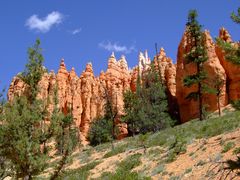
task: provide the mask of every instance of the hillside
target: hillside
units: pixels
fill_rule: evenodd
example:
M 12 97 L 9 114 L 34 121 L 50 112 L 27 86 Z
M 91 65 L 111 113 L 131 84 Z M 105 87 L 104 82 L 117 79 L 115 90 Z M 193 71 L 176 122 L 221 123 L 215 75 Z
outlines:
M 143 137 L 142 135 L 128 138 L 120 141 L 115 141 L 113 151 L 111 148 L 111 143 L 102 144 L 95 147 L 82 147 L 71 156 L 71 161 L 66 165 L 66 169 L 59 179 L 79 180 L 80 179 L 110 179 L 114 180 L 119 179 L 192 179 L 225 179 L 230 179 L 239 174 L 240 168 L 240 162 L 237 158 L 236 154 L 240 152 L 240 111 L 228 112 L 222 117 L 218 118 L 213 118 L 203 121 L 194 120 L 187 123 L 152 134 L 148 134 Z M 49 173 L 49 169 L 45 173 L 45 178 Z

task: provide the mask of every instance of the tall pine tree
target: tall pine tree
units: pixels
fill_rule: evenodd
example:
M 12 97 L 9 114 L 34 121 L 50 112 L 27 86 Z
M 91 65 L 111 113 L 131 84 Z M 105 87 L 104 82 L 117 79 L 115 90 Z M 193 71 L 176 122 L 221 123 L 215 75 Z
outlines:
M 43 57 L 41 53 L 40 40 L 37 40 L 34 46 L 28 49 L 29 58 L 24 72 L 20 74 L 20 78 L 25 82 L 27 87 L 22 95 L 15 97 L 12 102 L 8 102 L 1 107 L 0 116 L 0 157 L 3 158 L 10 163 L 11 172 L 11 177 L 18 179 L 23 179 L 28 180 L 39 174 L 48 167 L 49 156 L 48 151 L 50 147 L 49 141 L 53 137 L 58 134 L 58 129 L 62 126 L 60 126 L 65 117 L 61 115 L 60 111 L 55 104 L 55 109 L 50 118 L 50 125 L 45 124 L 45 120 L 48 115 L 46 110 L 46 106 L 43 100 L 38 99 L 37 95 L 39 91 L 38 83 L 41 79 L 43 74 L 46 70 L 43 66 Z M 57 177 L 62 168 L 68 154 L 68 150 L 64 155 L 60 164 L 55 172 L 53 177 Z
M 199 119 L 203 121 L 203 93 L 204 85 L 203 81 L 206 79 L 206 73 L 203 68 L 203 63 L 208 60 L 208 59 L 206 51 L 206 47 L 204 46 L 204 42 L 205 36 L 201 29 L 203 27 L 198 23 L 197 18 L 198 15 L 196 10 L 190 10 L 188 16 L 188 21 L 186 25 L 188 38 L 189 38 L 191 47 L 190 46 L 190 50 L 186 55 L 185 53 L 185 58 L 187 63 L 193 63 L 196 65 L 196 69 L 197 69 L 196 73 L 192 75 L 190 75 L 184 78 L 184 86 L 190 87 L 196 84 L 198 88 L 197 91 L 191 93 L 185 98 L 190 99 L 198 100 L 199 110 Z

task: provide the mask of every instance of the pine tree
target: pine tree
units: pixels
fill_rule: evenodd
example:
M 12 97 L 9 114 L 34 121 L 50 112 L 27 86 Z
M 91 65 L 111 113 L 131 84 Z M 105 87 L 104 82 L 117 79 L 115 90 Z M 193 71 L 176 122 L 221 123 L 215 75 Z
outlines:
M 173 122 L 168 112 L 168 108 L 167 97 L 165 92 L 165 88 L 160 79 L 159 74 L 156 70 L 154 65 L 152 65 L 148 72 L 144 75 L 142 84 L 139 77 L 137 83 L 137 88 L 136 92 L 128 92 L 124 94 L 125 111 L 126 115 L 123 119 L 123 122 L 127 123 L 131 132 L 144 134 L 148 132 L 155 132 L 173 125 Z
M 39 91 L 38 86 L 38 82 L 41 80 L 42 74 L 47 71 L 43 68 L 43 57 L 41 53 L 40 40 L 37 40 L 35 45 L 28 50 L 29 58 L 25 71 L 20 74 L 20 78 L 26 83 L 27 87 L 26 91 L 21 95 L 14 98 L 12 102 L 8 102 L 1 106 L 0 117 L 0 157 L 5 158 L 6 162 L 10 163 L 11 172 L 12 177 L 26 179 L 31 179 L 42 172 L 47 166 L 49 158 L 48 152 L 50 148 L 49 142 L 57 133 L 60 126 L 60 122 L 65 118 L 55 104 L 55 108 L 54 111 L 50 117 L 50 125 L 45 125 L 45 120 L 47 116 L 46 106 L 43 100 L 38 99 L 37 95 Z M 60 164 L 54 174 L 55 178 L 59 173 L 68 154 L 68 150 L 64 155 Z M 53 97 L 57 99 L 57 96 Z
M 186 98 L 192 100 L 190 99 L 198 100 L 199 108 L 199 119 L 203 121 L 203 96 L 202 98 L 203 92 L 203 82 L 206 78 L 206 73 L 203 68 L 203 63 L 208 60 L 207 54 L 206 52 L 206 48 L 204 45 L 204 40 L 205 38 L 204 34 L 201 30 L 202 26 L 198 23 L 197 18 L 197 11 L 195 10 L 190 10 L 188 16 L 188 21 L 186 25 L 187 27 L 187 33 L 190 40 L 190 46 L 191 44 L 190 50 L 186 55 L 185 53 L 185 58 L 187 63 L 194 63 L 196 66 L 197 71 L 196 74 L 190 75 L 184 78 L 184 86 L 190 87 L 193 85 L 197 85 L 198 87 L 197 91 L 190 93 Z
M 113 107 L 113 102 L 112 98 L 113 98 L 108 92 L 106 88 L 105 91 L 105 96 L 106 102 L 104 106 L 105 112 L 104 116 L 96 118 L 91 124 L 90 129 L 88 135 L 88 139 L 90 142 L 90 144 L 94 146 L 99 144 L 107 142 L 111 142 L 112 144 L 112 148 L 114 148 L 113 140 L 116 139 L 118 133 L 115 120 L 117 116 L 117 111 L 116 107 Z
M 173 122 L 168 112 L 168 106 L 166 93 L 165 88 L 160 79 L 159 73 L 157 71 L 154 65 L 152 63 L 151 67 L 145 76 L 142 84 L 140 93 L 139 94 L 141 107 L 139 107 L 139 113 L 138 117 L 140 120 L 140 127 L 139 129 L 140 133 L 155 132 L 166 128 L 171 126 Z
M 236 15 L 234 12 L 232 12 L 231 17 L 232 20 L 236 23 L 240 24 L 240 8 L 238 8 L 238 11 Z
M 240 48 L 239 43 L 234 45 L 233 43 L 227 42 L 219 38 L 216 39 L 218 46 L 219 46 L 224 50 L 225 54 L 225 59 L 228 61 L 232 62 L 233 64 L 240 65 Z M 240 8 L 238 8 L 238 13 L 236 14 L 233 12 L 232 11 L 231 18 L 235 23 L 240 24 Z

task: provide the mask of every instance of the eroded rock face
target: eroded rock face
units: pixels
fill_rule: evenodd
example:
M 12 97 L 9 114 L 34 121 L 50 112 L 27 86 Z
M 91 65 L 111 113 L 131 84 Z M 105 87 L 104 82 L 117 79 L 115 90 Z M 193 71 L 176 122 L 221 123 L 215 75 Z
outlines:
M 225 58 L 225 54 L 221 47 L 217 46 L 216 47 L 216 53 L 220 61 L 226 72 L 227 78 L 227 89 L 229 96 L 229 100 L 236 100 L 240 99 L 240 66 L 233 63 Z M 219 34 L 219 38 L 220 38 L 225 41 L 234 44 L 232 45 L 237 45 L 237 44 L 233 42 L 230 35 L 226 29 L 222 28 L 221 27 Z
M 186 76 L 195 74 L 197 72 L 196 65 L 192 63 L 186 63 L 184 56 L 184 54 L 188 53 L 190 49 L 189 39 L 189 35 L 185 32 L 179 45 L 178 49 L 176 77 L 176 95 L 178 102 L 180 112 L 181 122 L 185 122 L 191 119 L 199 117 L 198 101 L 190 100 L 185 99 L 189 93 L 197 91 L 198 86 L 194 85 L 190 87 L 184 87 L 183 81 Z M 220 105 L 225 106 L 228 102 L 226 91 L 226 76 L 225 71 L 220 62 L 215 52 L 215 46 L 210 35 L 208 31 L 206 31 L 205 34 L 206 39 L 205 44 L 207 49 L 208 61 L 204 62 L 203 67 L 207 74 L 207 78 L 205 83 L 211 88 L 214 88 L 214 84 L 216 81 L 216 77 L 223 81 L 223 85 L 220 97 Z M 217 109 L 217 96 L 214 94 L 203 93 L 203 103 L 209 111 L 213 111 Z
M 45 73 L 39 83 L 40 91 L 39 90 L 38 98 L 45 100 L 49 112 L 52 112 L 54 107 L 54 100 L 53 102 L 55 88 L 57 91 L 59 108 L 66 114 L 72 110 L 72 112 L 75 124 L 79 129 L 79 133 L 83 144 L 86 144 L 86 139 L 91 122 L 98 117 L 104 116 L 105 111 L 104 107 L 106 102 L 106 98 L 110 98 L 117 115 L 116 116 L 116 125 L 120 128 L 120 133 L 118 139 L 125 137 L 127 134 L 127 129 L 126 125 L 121 123 L 119 119 L 124 113 L 123 92 L 128 89 L 130 89 L 131 77 L 125 57 L 123 56 L 117 61 L 113 53 L 108 62 L 108 68 L 106 72 L 107 73 L 101 72 L 99 77 L 95 77 L 93 71 L 92 64 L 88 63 L 79 78 L 77 75 L 73 67 L 69 73 L 62 58 L 58 72 L 55 76 L 54 72 Z M 8 91 L 8 97 L 9 101 L 13 100 L 14 96 L 22 94 L 26 88 L 26 84 L 19 78 L 15 77 L 12 81 Z
M 91 63 L 87 64 L 85 69 L 80 76 L 77 75 L 74 68 L 68 71 L 62 58 L 59 69 L 57 73 L 52 72 L 44 74 L 39 84 L 40 91 L 37 97 L 46 100 L 48 111 L 52 113 L 54 106 L 54 93 L 56 89 L 59 101 L 58 105 L 65 114 L 72 110 L 74 121 L 79 130 L 80 137 L 83 144 L 87 143 L 86 138 L 92 121 L 97 118 L 104 116 L 105 111 L 104 107 L 108 98 L 109 98 L 116 113 L 115 123 L 119 128 L 120 133 L 118 137 L 120 139 L 127 135 L 127 129 L 126 124 L 122 124 L 120 120 L 121 116 L 124 115 L 124 108 L 123 95 L 124 91 L 129 90 L 136 91 L 137 78 L 141 82 L 144 75 L 151 67 L 151 62 L 146 50 L 144 53 L 140 52 L 137 66 L 129 70 L 127 62 L 123 55 L 118 61 L 113 52 L 108 61 L 108 67 L 106 72 L 101 72 L 99 76 L 94 76 L 93 68 Z M 190 51 L 189 37 L 185 31 L 178 48 L 177 64 L 173 64 L 172 60 L 167 55 L 162 47 L 159 53 L 154 57 L 153 62 L 158 71 L 162 81 L 166 86 L 169 107 L 169 111 L 173 117 L 178 118 L 180 113 L 181 122 L 185 122 L 197 117 L 199 117 L 198 102 L 193 100 L 190 101 L 186 99 L 187 95 L 192 92 L 197 90 L 197 84 L 189 88 L 183 85 L 183 80 L 186 76 L 191 75 L 196 73 L 196 65 L 191 63 L 187 64 L 183 55 Z M 216 77 L 224 83 L 221 88 L 220 101 L 220 106 L 222 107 L 228 104 L 228 95 L 230 100 L 240 99 L 240 67 L 231 63 L 225 59 L 224 52 L 221 48 L 215 45 L 208 31 L 205 31 L 205 43 L 209 60 L 204 63 L 204 68 L 207 74 L 207 78 L 205 82 L 211 88 L 215 88 Z M 11 102 L 14 97 L 23 93 L 27 88 L 26 84 L 18 77 L 14 77 L 8 91 L 8 98 Z M 203 102 L 206 106 L 207 110 L 212 111 L 218 110 L 217 95 L 206 93 L 203 96 Z M 233 43 L 231 37 L 224 28 L 220 30 L 219 37 L 225 41 Z
M 171 58 L 167 57 L 164 49 L 162 48 L 161 48 L 159 53 L 155 56 L 153 61 L 154 61 L 155 68 L 158 70 L 162 83 L 165 84 L 168 101 L 168 106 L 170 115 L 175 119 L 179 119 L 179 113 L 178 106 L 176 98 L 176 65 L 174 64 L 173 63 Z

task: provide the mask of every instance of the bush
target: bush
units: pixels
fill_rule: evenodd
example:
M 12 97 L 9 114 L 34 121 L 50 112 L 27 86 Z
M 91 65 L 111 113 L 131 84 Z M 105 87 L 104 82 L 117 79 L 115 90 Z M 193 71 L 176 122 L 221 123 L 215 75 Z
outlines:
M 137 88 L 136 92 L 127 91 L 124 95 L 124 110 L 126 114 L 123 120 L 128 125 L 128 129 L 132 134 L 139 133 L 144 134 L 150 132 L 155 132 L 166 128 L 172 126 L 175 122 L 171 118 L 168 112 L 168 103 L 166 94 L 166 90 L 164 85 L 161 81 L 161 79 L 153 63 L 151 67 L 148 71 L 142 78 L 143 82 L 141 84 L 139 77 L 137 83 Z
M 110 121 L 105 118 L 101 118 L 93 121 L 93 122 L 90 126 L 89 134 L 88 135 L 88 139 L 91 145 L 95 146 L 99 144 L 108 142 L 112 140 L 112 128 L 113 126 L 112 121 Z

